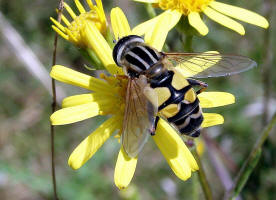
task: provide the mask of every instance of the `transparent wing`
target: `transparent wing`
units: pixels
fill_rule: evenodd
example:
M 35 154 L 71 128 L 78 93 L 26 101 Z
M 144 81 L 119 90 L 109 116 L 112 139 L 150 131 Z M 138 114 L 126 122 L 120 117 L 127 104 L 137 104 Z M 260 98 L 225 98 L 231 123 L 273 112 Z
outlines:
M 165 53 L 167 59 L 187 77 L 202 78 L 217 77 L 222 76 L 226 76 L 239 73 L 248 70 L 253 67 L 257 66 L 256 62 L 246 57 L 235 55 L 220 54 L 217 52 L 206 52 L 204 53 Z
M 125 151 L 130 157 L 136 157 L 142 149 L 148 138 L 150 134 L 153 129 L 157 112 L 158 107 L 158 99 L 154 92 L 154 90 L 148 86 L 147 87 L 147 82 L 145 76 L 141 76 L 137 79 L 129 79 L 127 88 L 126 99 L 126 104 L 123 124 L 122 137 L 122 144 Z

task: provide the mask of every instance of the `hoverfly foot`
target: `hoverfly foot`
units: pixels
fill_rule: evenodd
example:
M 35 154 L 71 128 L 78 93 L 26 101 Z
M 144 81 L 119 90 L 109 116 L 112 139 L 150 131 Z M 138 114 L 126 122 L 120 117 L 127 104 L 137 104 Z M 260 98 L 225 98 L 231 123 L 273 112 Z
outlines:
M 160 118 L 159 116 L 156 116 L 155 120 L 154 125 L 152 128 L 152 129 L 149 130 L 151 136 L 154 136 L 156 134 L 156 130 L 158 122 Z
M 197 130 L 193 133 L 192 132 L 191 137 L 198 137 L 200 134 L 200 130 L 201 129 Z
M 195 93 L 198 94 L 199 94 L 206 90 L 208 86 L 208 84 L 204 82 L 194 79 L 187 79 L 187 80 L 190 84 L 192 86 L 199 86 L 202 88 L 200 89 Z
M 155 133 L 155 128 L 154 130 L 150 130 L 150 135 L 153 136 L 157 133 Z

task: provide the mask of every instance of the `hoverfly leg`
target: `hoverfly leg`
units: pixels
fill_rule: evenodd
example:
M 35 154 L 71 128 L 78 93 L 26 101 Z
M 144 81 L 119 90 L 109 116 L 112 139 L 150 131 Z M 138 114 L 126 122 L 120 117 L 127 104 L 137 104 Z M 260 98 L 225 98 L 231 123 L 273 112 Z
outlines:
M 159 119 L 160 119 L 159 116 L 156 116 L 154 124 L 151 130 L 150 131 L 151 136 L 154 136 L 155 134 L 155 133 Z
M 206 90 L 208 86 L 208 84 L 204 82 L 194 79 L 187 79 L 187 80 L 191 86 L 199 86 L 202 88 L 200 89 L 195 93 L 198 94 L 199 94 Z
M 200 129 L 197 130 L 193 133 L 190 135 L 193 137 L 198 137 L 200 134 Z
M 202 88 L 197 91 L 196 92 L 197 95 L 201 93 L 207 89 L 207 87 L 203 87 L 205 88 Z
M 128 76 L 124 75 L 116 75 L 115 74 L 116 78 L 121 79 L 128 79 Z

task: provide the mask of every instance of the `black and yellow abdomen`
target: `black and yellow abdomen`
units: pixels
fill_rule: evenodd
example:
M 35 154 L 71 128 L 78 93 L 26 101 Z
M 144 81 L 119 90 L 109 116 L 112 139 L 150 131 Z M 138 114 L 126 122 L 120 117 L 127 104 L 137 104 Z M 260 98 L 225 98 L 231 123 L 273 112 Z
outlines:
M 201 109 L 199 105 L 199 101 L 194 90 L 187 80 L 178 71 L 174 70 L 167 70 L 166 72 L 162 73 L 162 75 L 156 78 L 151 80 L 150 85 L 154 89 L 158 96 L 158 109 L 162 116 L 168 120 L 181 134 L 184 134 L 189 136 L 196 137 L 200 134 L 199 130 L 203 120 Z

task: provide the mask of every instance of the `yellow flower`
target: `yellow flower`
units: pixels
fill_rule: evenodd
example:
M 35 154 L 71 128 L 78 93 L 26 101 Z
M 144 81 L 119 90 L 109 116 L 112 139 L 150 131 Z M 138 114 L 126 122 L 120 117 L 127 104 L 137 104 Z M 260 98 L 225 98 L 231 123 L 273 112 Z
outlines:
M 196 29 L 201 35 L 206 35 L 209 31 L 207 27 L 201 18 L 200 14 L 203 13 L 211 19 L 216 22 L 224 26 L 233 30 L 242 35 L 246 34 L 245 33 L 244 27 L 239 23 L 230 18 L 231 17 L 239 20 L 245 22 L 264 28 L 268 28 L 269 24 L 267 20 L 263 17 L 251 11 L 238 7 L 226 4 L 213 0 L 133 0 L 136 1 L 146 3 L 150 3 L 166 11 L 154 18 L 144 23 L 137 27 L 135 31 L 141 35 L 151 30 L 151 28 L 161 16 L 167 16 L 175 19 L 170 22 L 166 27 L 164 24 L 164 29 L 172 29 L 177 23 L 180 19 L 182 15 L 188 16 L 188 20 L 190 25 Z
M 74 12 L 67 3 L 64 3 L 64 6 L 67 11 L 72 18 L 73 19 L 71 22 L 63 15 L 61 16 L 62 21 L 64 22 L 65 26 L 64 26 L 51 17 L 51 21 L 56 25 L 52 25 L 52 28 L 61 36 L 65 39 L 73 43 L 77 46 L 83 48 L 81 47 L 86 47 L 86 45 L 82 38 L 81 34 L 81 30 L 85 24 L 90 24 L 93 26 L 97 27 L 97 28 L 104 36 L 106 33 L 107 27 L 105 14 L 103 8 L 103 6 L 101 0 L 95 0 L 97 5 L 93 5 L 92 1 L 90 0 L 86 0 L 87 4 L 89 5 L 90 9 L 89 11 L 86 11 L 82 5 L 79 1 L 80 0 L 74 0 L 75 3 L 77 8 L 80 13 L 78 16 Z
M 93 93 L 89 93 L 67 97 L 62 101 L 62 108 L 54 113 L 50 118 L 53 125 L 60 125 L 72 123 L 87 119 L 99 115 L 111 115 L 111 117 L 102 124 L 77 146 L 69 158 L 68 163 L 73 169 L 78 169 L 88 161 L 112 134 L 118 130 L 118 136 L 120 136 L 123 123 L 127 80 L 118 76 L 111 76 L 101 75 L 101 80 L 59 65 L 54 65 L 50 74 L 51 77 L 62 82 L 87 89 L 93 91 Z M 188 179 L 193 171 L 198 170 L 198 165 L 187 147 L 181 138 L 167 122 L 161 119 L 158 123 L 156 131 L 156 135 L 152 137 L 173 171 L 180 179 L 184 180 Z M 117 67 L 112 58 L 112 51 L 108 44 L 97 28 L 88 23 L 86 27 L 83 31 L 82 35 L 86 37 L 85 39 L 94 50 L 105 66 L 111 74 L 123 74 L 121 68 Z M 134 174 L 138 158 L 132 158 L 127 155 L 121 146 L 116 164 L 114 175 L 114 179 L 116 186 L 120 189 L 126 188 L 129 184 Z M 202 108 L 207 108 L 221 106 L 234 103 L 235 99 L 232 94 L 220 92 L 205 92 L 198 95 Z M 125 36 L 133 33 L 123 12 L 118 7 L 111 10 L 111 22 L 116 38 Z M 162 24 L 157 24 L 150 36 L 152 37 L 147 36 L 146 42 L 156 48 L 161 49 L 164 42 L 164 38 L 167 33 L 158 33 Z M 213 113 L 203 113 L 204 119 L 202 127 L 207 127 L 222 124 L 224 120 L 221 115 Z M 162 44 L 158 43 L 158 36 Z

